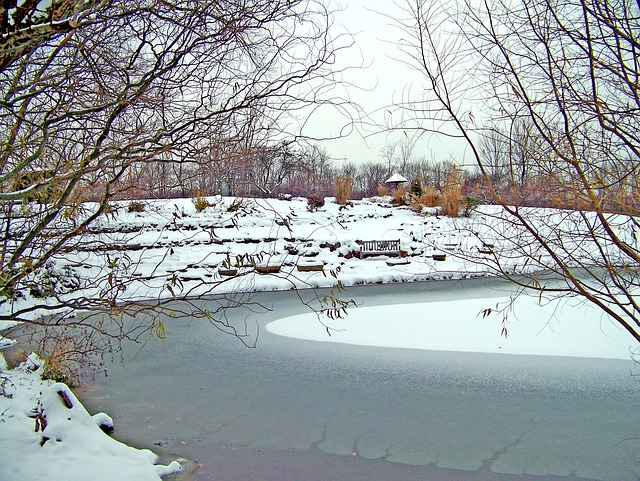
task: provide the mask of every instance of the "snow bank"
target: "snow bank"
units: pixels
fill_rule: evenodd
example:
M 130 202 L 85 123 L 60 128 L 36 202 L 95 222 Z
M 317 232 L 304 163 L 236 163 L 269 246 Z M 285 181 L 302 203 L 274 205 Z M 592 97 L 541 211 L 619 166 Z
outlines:
M 2 383 L 0 391 L 0 480 L 11 480 L 47 481 L 54 480 L 78 481 L 90 479 L 94 481 L 158 481 L 162 476 L 178 472 L 181 468 L 176 460 L 167 466 L 157 465 L 157 457 L 152 451 L 135 449 L 119 442 L 107 435 L 100 427 L 112 423 L 109 417 L 102 413 L 91 416 L 69 388 L 64 384 L 40 380 L 43 362 L 32 355 L 28 360 L 16 369 L 8 371 L 2 355 L 0 366 L 0 379 Z

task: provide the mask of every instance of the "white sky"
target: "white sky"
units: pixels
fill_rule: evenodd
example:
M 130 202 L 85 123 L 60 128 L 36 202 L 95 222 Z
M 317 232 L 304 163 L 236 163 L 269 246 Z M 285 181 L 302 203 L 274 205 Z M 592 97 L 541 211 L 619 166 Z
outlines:
M 333 0 L 332 5 L 344 9 L 335 13 L 334 35 L 345 30 L 354 35 L 355 45 L 349 52 L 343 52 L 339 58 L 339 65 L 365 65 L 362 69 L 349 70 L 345 75 L 345 80 L 356 86 L 347 89 L 347 95 L 376 120 L 381 123 L 394 109 L 394 100 L 401 98 L 405 89 L 409 87 L 419 92 L 422 80 L 417 72 L 398 61 L 403 58 L 401 51 L 393 44 L 399 40 L 401 33 L 384 14 L 397 17 L 403 13 L 400 7 L 392 0 Z M 352 162 L 385 160 L 380 151 L 386 145 L 402 139 L 406 135 L 401 132 L 386 132 L 376 133 L 370 126 L 367 138 L 363 138 L 358 132 L 354 132 L 344 138 L 322 143 L 331 157 L 339 162 L 344 159 Z M 414 157 L 440 161 L 447 160 L 452 156 L 459 163 L 463 163 L 465 144 L 450 139 L 444 140 L 427 134 L 423 139 L 418 141 L 414 150 Z M 334 113 L 325 112 L 313 125 L 321 132 L 336 135 L 346 121 Z

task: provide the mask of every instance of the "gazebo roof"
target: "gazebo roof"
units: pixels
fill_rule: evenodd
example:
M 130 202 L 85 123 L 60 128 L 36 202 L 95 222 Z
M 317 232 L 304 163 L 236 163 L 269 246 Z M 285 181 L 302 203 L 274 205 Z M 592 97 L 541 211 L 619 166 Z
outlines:
M 386 183 L 397 183 L 408 182 L 408 180 L 399 174 L 398 173 L 394 173 L 387 181 L 386 179 Z

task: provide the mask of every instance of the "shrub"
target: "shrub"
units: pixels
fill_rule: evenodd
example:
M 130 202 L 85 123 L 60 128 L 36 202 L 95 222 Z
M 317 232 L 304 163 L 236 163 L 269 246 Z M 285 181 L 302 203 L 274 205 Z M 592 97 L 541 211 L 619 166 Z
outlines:
M 433 188 L 429 188 L 421 195 L 416 197 L 412 195 L 411 198 L 410 208 L 417 212 L 421 212 L 424 207 L 432 208 L 440 205 L 441 197 L 437 190 Z
M 197 192 L 194 198 L 191 199 L 197 213 L 202 212 L 209 207 L 213 207 L 213 205 L 201 192 Z
M 250 213 L 252 209 L 251 206 L 251 202 L 245 199 L 241 198 L 236 198 L 227 206 L 226 211 L 231 213 L 236 212 L 241 212 Z
M 435 207 L 441 204 L 441 196 L 440 192 L 436 189 L 431 187 L 425 190 L 420 198 L 424 205 L 428 207 Z
M 18 349 L 7 350 L 4 354 L 8 369 L 11 370 L 27 360 L 28 352 L 23 348 L 16 348 Z
M 137 200 L 133 200 L 131 201 L 130 201 L 127 207 L 127 212 L 132 213 L 140 213 L 144 212 L 146 208 L 146 204 L 143 202 Z
M 324 206 L 325 202 L 323 197 L 317 194 L 311 194 L 307 196 L 307 210 L 311 212 L 313 212 L 320 208 Z
M 465 217 L 470 217 L 473 212 L 477 207 L 478 205 L 478 201 L 476 198 L 472 197 L 466 197 L 462 203 L 462 215 Z
M 408 205 L 408 189 L 405 187 L 400 187 L 392 192 L 392 199 L 391 203 L 394 205 Z
M 49 348 L 43 353 L 45 362 L 42 374 L 42 378 L 65 383 L 71 386 L 79 384 L 79 373 L 71 366 L 76 363 L 74 356 L 75 347 L 70 337 L 61 335 L 54 337 L 53 341 Z
M 388 195 L 389 193 L 389 188 L 381 184 L 378 184 L 377 189 L 377 193 L 379 197 L 384 197 Z
M 78 385 L 82 374 L 102 365 L 105 354 L 113 353 L 120 341 L 104 337 L 96 331 L 88 329 L 77 332 L 78 325 L 70 323 L 66 326 L 48 327 L 30 339 L 35 343 L 33 350 L 44 362 L 44 367 L 42 373 L 42 378 L 65 383 L 70 386 Z
M 336 200 L 338 204 L 346 204 L 350 198 L 352 193 L 353 182 L 353 178 L 349 176 L 337 176 L 335 183 L 335 192 Z
M 57 269 L 54 263 L 48 262 L 43 268 L 35 271 L 35 279 L 27 284 L 30 294 L 35 298 L 45 298 L 59 294 L 64 294 L 76 291 L 81 288 L 81 280 L 76 270 L 70 266 L 63 266 L 62 269 Z
M 422 182 L 421 178 L 416 178 L 411 184 L 410 190 L 412 196 L 418 198 L 422 196 L 423 192 Z

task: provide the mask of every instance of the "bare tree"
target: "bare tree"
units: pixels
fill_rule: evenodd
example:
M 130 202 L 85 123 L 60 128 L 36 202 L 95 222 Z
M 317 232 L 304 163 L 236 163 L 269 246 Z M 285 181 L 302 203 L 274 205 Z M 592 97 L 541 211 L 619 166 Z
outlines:
M 252 183 L 259 191 L 262 196 L 272 197 L 277 189 L 281 187 L 285 180 L 293 174 L 297 161 L 295 153 L 285 144 L 274 148 L 267 148 L 259 149 L 249 155 L 249 177 Z
M 457 166 L 453 159 L 439 160 L 434 157 L 427 162 L 424 171 L 424 183 L 434 187 L 439 190 L 440 190 L 446 185 L 449 172 L 457 169 Z
M 46 325 L 79 325 L 67 315 L 77 309 L 118 312 L 143 308 L 118 301 L 132 279 L 121 255 L 95 267 L 99 275 L 69 284 L 49 282 L 46 293 L 41 290 L 43 276 L 52 276 L 51 267 L 68 253 L 99 249 L 95 236 L 85 236 L 93 224 L 111 211 L 110 201 L 117 197 L 123 185 L 130 185 L 132 168 L 148 168 L 161 196 L 172 190 L 170 181 L 186 176 L 188 163 L 200 157 L 221 140 L 245 148 L 272 139 L 296 138 L 297 131 L 289 111 L 301 116 L 310 102 L 322 102 L 324 87 L 334 82 L 330 68 L 337 52 L 350 43 L 329 36 L 330 14 L 319 1 L 309 0 L 214 0 L 82 1 L 55 0 L 22 2 L 18 8 L 0 7 L 0 228 L 4 234 L 0 250 L 0 318 L 36 322 L 32 313 L 46 311 L 51 317 L 37 320 Z M 79 326 L 105 333 L 116 324 L 88 321 Z M 13 301 L 36 291 L 43 298 L 35 304 L 21 304 Z M 89 191 L 97 203 L 82 204 Z
M 480 140 L 479 146 L 482 157 L 483 164 L 488 176 L 494 185 L 499 182 L 509 177 L 509 144 L 507 135 L 501 129 L 497 129 L 488 131 Z
M 415 146 L 417 141 L 417 137 L 409 137 L 406 133 L 403 137 L 398 143 L 399 151 L 399 155 L 398 159 L 400 172 L 405 176 L 408 175 L 407 169 L 409 164 L 412 162 L 414 153 Z
M 387 165 L 382 162 L 368 162 L 359 166 L 359 171 L 358 178 L 361 179 L 362 196 L 369 196 L 378 195 L 378 186 L 384 184 L 388 177 Z
M 640 39 L 640 7 L 636 1 L 555 0 L 511 2 L 505 0 L 461 1 L 454 8 L 447 2 L 408 0 L 402 4 L 406 18 L 397 23 L 404 33 L 401 49 L 407 54 L 406 60 L 420 75 L 426 90 L 425 97 L 405 99 L 402 129 L 409 124 L 463 139 L 497 200 L 503 207 L 502 231 L 496 230 L 502 250 L 496 253 L 493 265 L 497 271 L 522 287 L 560 296 L 576 296 L 600 308 L 640 342 L 640 320 L 638 299 L 640 255 L 638 248 L 638 171 L 640 167 L 640 96 L 638 91 Z M 528 188 L 552 188 L 574 204 L 560 203 L 561 207 L 578 206 L 579 210 L 546 211 L 525 208 L 520 201 L 501 197 L 491 164 L 482 154 L 481 141 L 498 128 L 503 132 L 521 131 L 508 137 L 516 180 Z M 514 270 L 514 261 L 525 258 L 528 268 Z
M 331 194 L 335 176 L 335 169 L 328 153 L 326 150 L 317 146 L 311 146 L 306 148 L 300 153 L 300 157 L 303 168 L 297 172 L 298 174 L 297 189 L 300 194 L 316 193 L 327 196 Z
M 395 166 L 395 159 L 397 146 L 397 142 L 395 143 L 388 143 L 381 149 L 380 153 L 384 159 L 387 163 L 387 175 L 389 178 L 392 174 L 392 171 Z
M 337 170 L 337 175 L 344 176 L 353 177 L 357 176 L 358 166 L 355 162 L 351 161 L 347 161 L 340 164 Z

